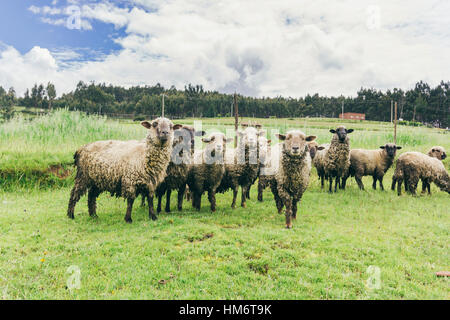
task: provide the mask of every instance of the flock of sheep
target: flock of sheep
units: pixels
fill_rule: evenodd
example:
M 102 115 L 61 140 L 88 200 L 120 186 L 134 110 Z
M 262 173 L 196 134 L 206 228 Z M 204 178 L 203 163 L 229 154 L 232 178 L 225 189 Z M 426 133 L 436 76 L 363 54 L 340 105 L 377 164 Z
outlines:
M 393 163 L 396 153 L 401 147 L 391 143 L 381 146 L 379 150 L 350 149 L 349 134 L 354 131 L 341 126 L 329 132 L 333 134 L 330 144 L 318 145 L 315 136 L 306 136 L 301 130 L 292 130 L 284 134 L 276 134 L 281 143 L 272 146 L 260 126 L 243 125 L 243 131 L 238 131 L 238 148 L 227 148 L 227 144 L 233 141 L 222 133 L 213 133 L 203 139 L 204 149 L 194 149 L 195 136 L 205 136 L 205 131 L 198 132 L 190 126 L 174 124 L 167 118 L 159 118 L 151 122 L 145 121 L 141 123 L 148 131 L 146 139 L 139 141 L 98 141 L 82 147 L 74 155 L 77 172 L 68 207 L 68 216 L 73 219 L 75 205 L 84 194 L 88 193 L 88 208 L 91 217 L 96 217 L 96 199 L 103 191 L 127 200 L 126 222 L 131 223 L 132 208 L 136 198 L 142 195 L 142 204 L 148 201 L 150 218 L 156 220 L 153 201 L 155 195 L 158 199 L 157 212 L 161 211 L 162 196 L 166 195 L 166 212 L 170 212 L 170 197 L 173 190 L 178 190 L 178 210 L 182 210 L 184 196 L 192 200 L 192 206 L 200 211 L 203 194 L 207 193 L 212 212 L 216 211 L 216 193 L 223 193 L 230 189 L 234 192 L 231 207 L 235 209 L 238 192 L 241 186 L 241 206 L 245 207 L 250 194 L 250 187 L 258 180 L 258 200 L 263 201 L 263 189 L 270 187 L 280 214 L 285 206 L 286 228 L 292 228 L 292 219 L 296 218 L 299 203 L 309 183 L 312 164 L 316 167 L 323 189 L 325 179 L 329 180 L 329 192 L 337 191 L 338 187 L 345 190 L 346 181 L 351 175 L 355 178 L 360 189 L 364 189 L 362 176 L 372 176 L 374 190 L 378 182 L 383 190 L 383 176 Z M 405 152 L 398 158 L 392 184 L 392 190 L 397 185 L 399 196 L 403 182 L 407 191 L 415 194 L 418 182 L 422 179 L 423 191 L 430 190 L 430 183 L 434 182 L 441 190 L 450 193 L 450 177 L 441 161 L 447 156 L 443 147 L 433 147 L 427 155 L 416 152 Z

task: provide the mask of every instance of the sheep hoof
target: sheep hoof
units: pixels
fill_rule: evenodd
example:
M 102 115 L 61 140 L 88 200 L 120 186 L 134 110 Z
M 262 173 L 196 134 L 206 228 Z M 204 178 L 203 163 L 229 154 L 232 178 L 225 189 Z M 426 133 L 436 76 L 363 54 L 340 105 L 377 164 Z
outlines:
M 125 222 L 129 224 L 133 223 L 132 222 L 132 219 L 130 218 L 126 219 L 128 218 L 125 218 Z
M 89 216 L 93 219 L 98 219 L 98 215 L 96 214 L 94 214 Z
M 244 208 L 247 208 L 246 202 L 245 204 L 244 202 L 241 206 Z
M 152 221 L 154 221 L 158 220 L 158 219 L 156 215 L 152 215 L 151 217 Z
M 288 225 L 287 223 L 286 228 L 287 229 L 292 229 L 293 228 L 292 224 Z

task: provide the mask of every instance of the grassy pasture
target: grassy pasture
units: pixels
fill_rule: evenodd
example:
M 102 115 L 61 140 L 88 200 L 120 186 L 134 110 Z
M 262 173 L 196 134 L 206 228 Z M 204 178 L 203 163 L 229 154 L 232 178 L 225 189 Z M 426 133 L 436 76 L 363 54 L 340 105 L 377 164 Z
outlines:
M 98 199 L 98 220 L 89 219 L 85 196 L 77 205 L 75 222 L 65 217 L 73 176 L 70 172 L 73 152 L 83 144 L 100 139 L 135 139 L 144 137 L 146 131 L 136 123 L 112 121 L 102 118 L 87 117 L 82 114 L 59 111 L 54 114 L 29 121 L 19 117 L 0 126 L 0 170 L 3 176 L 0 191 L 0 299 L 297 299 L 449 299 L 449 283 L 447 278 L 437 278 L 433 273 L 449 269 L 450 196 L 432 186 L 433 196 L 399 196 L 390 191 L 371 190 L 371 178 L 363 178 L 367 191 L 359 191 L 354 180 L 348 181 L 348 191 L 330 195 L 321 189 L 314 168 L 310 186 L 306 192 L 293 230 L 284 230 L 284 217 L 277 214 L 271 193 L 266 190 L 264 203 L 257 203 L 255 186 L 247 209 L 230 210 L 231 194 L 218 195 L 218 212 L 211 214 L 205 197 L 201 212 L 193 211 L 187 202 L 182 212 L 163 213 L 157 222 L 149 221 L 146 208 L 135 205 L 132 225 L 124 224 L 125 202 L 105 194 Z M 399 126 L 398 141 L 404 148 L 402 152 L 413 150 L 425 152 L 433 145 L 441 145 L 450 150 L 449 135 L 440 130 Z M 278 128 L 283 132 L 290 128 L 300 128 L 308 134 L 317 135 L 320 143 L 328 142 L 331 136 L 327 131 L 342 122 L 332 119 L 257 119 L 268 130 Z M 392 125 L 370 122 L 344 122 L 356 131 L 350 135 L 352 147 L 375 148 L 392 140 Z M 203 119 L 203 128 L 224 130 L 233 124 L 231 118 L 218 119 Z M 53 165 L 60 165 L 70 171 L 63 179 L 44 173 Z M 80 289 L 69 290 L 66 282 L 74 276 L 71 265 L 80 271 Z M 385 188 L 389 189 L 393 169 L 385 176 Z M 185 119 L 178 122 L 192 124 L 195 119 Z M 448 158 L 444 164 L 449 168 Z

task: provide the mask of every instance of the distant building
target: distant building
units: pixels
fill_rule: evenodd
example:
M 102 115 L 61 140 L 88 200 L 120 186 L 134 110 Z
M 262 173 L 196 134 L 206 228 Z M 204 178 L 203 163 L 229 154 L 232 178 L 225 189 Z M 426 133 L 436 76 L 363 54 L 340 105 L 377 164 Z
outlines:
M 365 120 L 365 114 L 357 113 L 346 113 L 342 114 L 343 113 L 339 114 L 339 118 L 341 119 L 356 120 Z

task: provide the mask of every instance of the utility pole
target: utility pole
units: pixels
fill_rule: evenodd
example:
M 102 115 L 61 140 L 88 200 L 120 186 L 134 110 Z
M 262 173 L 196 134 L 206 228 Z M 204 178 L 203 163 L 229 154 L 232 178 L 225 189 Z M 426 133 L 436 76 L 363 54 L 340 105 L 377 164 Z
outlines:
M 163 92 L 162 97 L 162 117 L 165 117 L 165 95 Z
M 235 148 L 237 148 L 237 134 L 239 122 L 238 108 L 237 99 L 237 95 L 235 92 L 234 97 L 234 104 L 235 122 Z
M 391 100 L 391 125 L 393 122 L 393 100 Z
M 344 106 L 345 100 L 343 100 L 342 103 L 342 119 L 344 119 Z
M 395 109 L 394 126 L 394 144 L 397 144 L 397 102 L 395 102 Z

